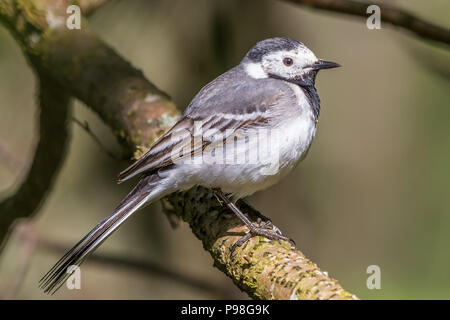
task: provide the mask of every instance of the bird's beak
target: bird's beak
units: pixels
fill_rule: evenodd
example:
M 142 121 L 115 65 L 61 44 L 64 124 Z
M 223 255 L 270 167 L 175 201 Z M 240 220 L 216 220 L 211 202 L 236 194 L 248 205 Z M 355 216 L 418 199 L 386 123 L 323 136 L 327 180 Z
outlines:
M 342 66 L 340 64 L 333 62 L 322 60 L 319 59 L 314 63 L 312 67 L 314 70 L 329 69 L 338 67 Z

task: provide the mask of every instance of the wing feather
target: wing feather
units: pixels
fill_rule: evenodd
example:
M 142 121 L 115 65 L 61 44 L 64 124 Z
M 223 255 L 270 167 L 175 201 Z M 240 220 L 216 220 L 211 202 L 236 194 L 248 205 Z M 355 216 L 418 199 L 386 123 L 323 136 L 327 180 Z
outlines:
M 260 115 L 253 118 L 245 119 L 234 119 L 226 115 L 216 115 L 214 120 L 208 119 L 204 121 L 200 119 L 195 120 L 188 117 L 182 119 L 156 142 L 143 156 L 119 174 L 119 183 L 127 180 L 139 174 L 145 173 L 149 173 L 163 167 L 171 165 L 201 152 L 212 143 L 218 143 L 221 141 L 214 141 L 214 137 L 220 132 L 224 142 L 231 134 L 237 130 L 266 123 L 268 119 Z M 201 124 L 199 128 L 194 128 L 196 122 Z
M 181 119 L 165 134 L 153 144 L 147 153 L 119 174 L 119 183 L 129 179 L 139 174 L 150 173 L 163 167 L 169 166 L 178 161 L 202 151 L 214 141 L 214 135 L 221 133 L 225 139 L 234 131 L 259 126 L 271 120 L 276 113 L 279 105 L 296 105 L 296 96 L 287 85 L 277 80 L 265 79 L 255 80 L 236 73 L 243 71 L 238 68 L 234 68 L 204 87 L 191 102 Z

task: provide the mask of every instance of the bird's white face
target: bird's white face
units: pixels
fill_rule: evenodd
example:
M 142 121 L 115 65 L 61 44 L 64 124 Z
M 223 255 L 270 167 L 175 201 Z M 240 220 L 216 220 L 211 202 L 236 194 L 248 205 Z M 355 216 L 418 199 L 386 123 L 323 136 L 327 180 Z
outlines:
M 292 50 L 282 50 L 268 53 L 262 57 L 261 61 L 257 62 L 250 62 L 246 64 L 246 72 L 252 77 L 258 79 L 272 77 L 292 81 L 300 81 L 303 79 L 315 78 L 316 71 L 312 67 L 319 61 L 312 51 L 305 47 L 298 47 Z
M 312 51 L 302 44 L 297 42 L 297 46 L 290 45 L 290 49 L 279 49 L 271 50 L 264 47 L 264 41 L 257 44 L 256 49 L 252 49 L 247 56 L 260 54 L 258 59 L 247 58 L 243 60 L 245 70 L 249 76 L 255 79 L 268 78 L 273 78 L 290 82 L 305 86 L 313 86 L 317 73 L 320 69 L 333 68 L 339 66 L 338 64 L 318 59 Z M 273 41 L 277 39 L 268 39 Z
M 269 53 L 262 58 L 261 65 L 262 70 L 269 76 L 274 76 L 283 79 L 294 79 L 302 77 L 306 73 L 313 72 L 312 68 L 318 60 L 312 51 L 305 47 L 300 47 L 289 51 L 280 51 Z

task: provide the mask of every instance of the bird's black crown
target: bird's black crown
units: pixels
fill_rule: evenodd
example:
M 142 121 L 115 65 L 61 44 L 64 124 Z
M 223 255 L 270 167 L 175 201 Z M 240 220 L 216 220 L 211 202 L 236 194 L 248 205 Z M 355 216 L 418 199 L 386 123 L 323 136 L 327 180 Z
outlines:
M 264 40 L 259 42 L 247 53 L 246 57 L 254 62 L 260 62 L 263 56 L 270 52 L 283 51 L 288 51 L 293 50 L 302 45 L 301 43 L 293 39 L 288 38 L 276 37 L 277 38 L 272 38 Z

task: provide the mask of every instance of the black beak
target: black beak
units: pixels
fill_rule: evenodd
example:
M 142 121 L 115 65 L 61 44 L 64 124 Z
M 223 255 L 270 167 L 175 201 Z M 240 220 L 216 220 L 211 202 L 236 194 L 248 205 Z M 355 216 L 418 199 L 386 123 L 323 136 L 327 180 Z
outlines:
M 314 63 L 312 67 L 314 70 L 329 69 L 338 67 L 342 66 L 340 64 L 333 62 L 321 60 L 319 59 Z

